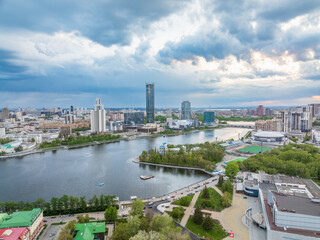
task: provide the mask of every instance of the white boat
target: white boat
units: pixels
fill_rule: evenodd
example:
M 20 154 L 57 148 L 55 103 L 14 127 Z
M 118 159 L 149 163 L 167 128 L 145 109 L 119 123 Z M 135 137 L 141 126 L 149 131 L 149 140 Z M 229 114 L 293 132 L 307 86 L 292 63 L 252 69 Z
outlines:
M 140 179 L 144 180 L 148 180 L 149 179 L 154 178 L 154 176 L 142 176 L 144 175 L 140 176 Z

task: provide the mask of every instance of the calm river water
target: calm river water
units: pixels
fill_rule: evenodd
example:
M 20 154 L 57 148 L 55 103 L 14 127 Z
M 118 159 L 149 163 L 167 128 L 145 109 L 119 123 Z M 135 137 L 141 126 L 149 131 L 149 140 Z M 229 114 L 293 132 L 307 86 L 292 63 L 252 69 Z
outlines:
M 69 150 L 50 151 L 39 154 L 34 154 L 22 157 L 12 158 L 5 160 L 0 160 L 0 201 L 33 201 L 41 197 L 48 200 L 52 197 L 60 197 L 64 194 L 76 196 L 85 196 L 90 199 L 94 194 L 100 195 L 101 194 L 116 195 L 122 200 L 127 200 L 134 195 L 144 198 L 163 195 L 209 177 L 202 172 L 198 171 L 146 166 L 140 166 L 132 162 L 132 159 L 140 155 L 143 150 L 147 150 L 151 148 L 157 148 L 164 142 L 171 144 L 197 143 L 207 141 L 224 140 L 232 138 L 237 139 L 245 134 L 249 129 L 233 128 L 224 128 L 222 129 L 210 130 L 170 137 L 146 138 L 92 146 Z M 140 180 L 140 175 L 154 175 L 155 178 L 145 181 Z M 105 182 L 101 188 L 95 185 L 99 182 Z

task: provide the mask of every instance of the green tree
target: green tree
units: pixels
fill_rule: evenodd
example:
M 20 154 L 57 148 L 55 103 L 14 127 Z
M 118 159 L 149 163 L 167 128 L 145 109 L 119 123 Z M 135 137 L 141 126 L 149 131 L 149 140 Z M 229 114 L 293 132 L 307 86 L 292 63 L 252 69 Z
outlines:
M 135 236 L 138 232 L 140 228 L 141 222 L 140 217 L 136 215 L 137 216 L 131 216 L 128 218 L 127 233 L 129 238 Z
M 202 198 L 207 199 L 211 198 L 210 197 L 209 191 L 207 187 L 208 186 L 205 186 L 202 193 Z
M 221 204 L 223 207 L 227 207 L 231 206 L 232 203 L 230 197 L 230 193 L 228 192 L 224 192 L 224 193 L 220 200 Z
M 183 217 L 184 213 L 184 211 L 185 211 L 183 207 L 175 207 L 172 211 L 172 217 L 176 219 L 181 219 Z
M 115 207 L 111 207 L 113 206 L 109 207 L 105 210 L 105 218 L 106 222 L 115 222 L 117 218 L 117 208 Z
M 203 220 L 203 215 L 200 208 L 197 206 L 195 209 L 194 215 L 193 219 L 194 223 L 199 224 L 199 225 L 202 224 Z
M 229 178 L 228 180 L 223 183 L 222 186 L 222 191 L 225 192 L 229 192 L 227 193 L 233 194 L 233 186 Z
M 229 162 L 226 168 L 225 172 L 226 176 L 228 176 L 231 180 L 236 176 L 239 171 L 239 166 L 237 162 Z
M 224 181 L 223 176 L 221 175 L 219 175 L 219 177 L 217 185 L 219 187 L 221 187 Z
M 99 204 L 101 209 L 103 209 L 104 206 L 105 208 L 105 199 L 103 194 L 101 194 L 99 200 Z
M 214 224 L 212 218 L 211 220 L 210 216 L 206 216 L 203 221 L 203 225 L 202 225 L 204 229 L 208 231 L 213 229 Z
M 77 215 L 77 217 L 76 218 L 78 223 L 85 223 L 85 219 L 84 219 L 83 215 Z
M 121 223 L 119 224 L 118 224 L 116 228 L 114 230 L 113 234 L 111 238 L 113 240 L 128 240 L 129 238 L 127 231 L 128 229 L 128 224 L 126 223 Z
M 157 232 L 153 231 L 148 232 L 144 231 L 141 231 L 141 230 L 133 237 L 129 239 L 132 240 L 165 240 L 166 238 L 164 236 Z
M 85 199 L 85 195 L 84 197 L 80 197 L 80 202 L 81 210 L 84 211 L 87 209 L 87 204 Z
M 132 216 L 137 216 L 141 218 L 142 216 L 143 218 L 144 211 L 143 213 L 144 202 L 143 204 L 142 199 L 136 199 L 136 200 L 132 202 L 130 214 Z

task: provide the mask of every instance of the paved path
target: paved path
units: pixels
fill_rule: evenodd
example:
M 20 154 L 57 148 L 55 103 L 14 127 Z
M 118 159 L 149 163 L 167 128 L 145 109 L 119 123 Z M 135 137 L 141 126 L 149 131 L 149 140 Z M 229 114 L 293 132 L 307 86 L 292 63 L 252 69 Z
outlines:
M 216 185 L 212 185 L 211 187 L 215 190 L 222 196 L 223 196 L 223 195 L 222 191 L 218 188 L 217 189 Z
M 180 223 L 184 228 L 186 224 L 190 216 L 190 215 L 194 214 L 192 212 L 194 208 L 196 202 L 200 194 L 200 192 L 196 192 L 189 206 L 186 210 L 184 215 Z

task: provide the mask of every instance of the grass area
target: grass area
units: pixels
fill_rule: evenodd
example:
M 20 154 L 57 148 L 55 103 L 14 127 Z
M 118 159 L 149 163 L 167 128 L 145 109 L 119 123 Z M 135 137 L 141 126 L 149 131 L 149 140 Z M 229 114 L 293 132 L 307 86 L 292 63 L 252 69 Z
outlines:
M 211 188 L 208 188 L 209 193 L 210 197 L 209 199 L 204 199 L 202 198 L 203 192 L 202 190 L 197 201 L 195 205 L 201 208 L 214 210 L 215 211 L 221 211 L 225 208 L 221 205 L 220 198 L 221 200 L 221 195 L 215 190 Z
M 214 222 L 214 226 L 213 229 L 208 231 L 203 229 L 202 225 L 195 224 L 192 218 L 190 217 L 186 225 L 187 230 L 188 229 L 196 235 L 202 238 L 208 238 L 213 240 L 219 240 L 224 238 L 228 236 L 227 235 L 222 228 L 218 223 Z
M 244 158 L 239 158 L 229 161 L 230 162 L 241 162 L 247 159 Z M 226 162 L 224 163 L 228 164 L 228 162 Z
M 239 152 L 248 153 L 252 153 L 257 154 L 261 152 L 261 147 L 259 146 L 251 146 L 247 147 L 237 150 Z M 262 147 L 262 152 L 265 152 L 270 150 L 273 148 L 267 147 Z
M 172 212 L 168 211 L 165 212 L 177 222 L 180 223 L 184 215 L 184 214 L 178 217 L 178 218 L 174 216 L 173 216 Z
M 67 223 L 65 222 L 60 222 L 62 223 L 58 222 L 60 223 L 53 223 L 50 225 L 63 225 Z
M 187 207 L 189 206 L 193 198 L 194 194 L 191 194 L 191 195 L 183 197 L 182 198 L 177 200 L 171 203 L 173 204 Z

